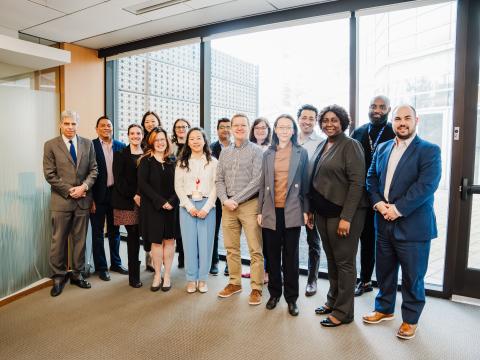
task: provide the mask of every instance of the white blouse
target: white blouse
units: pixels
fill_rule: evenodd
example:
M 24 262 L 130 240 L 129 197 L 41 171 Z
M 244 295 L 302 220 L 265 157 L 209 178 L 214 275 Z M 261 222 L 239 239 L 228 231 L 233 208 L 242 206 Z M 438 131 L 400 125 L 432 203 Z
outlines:
M 194 208 L 194 206 L 191 200 L 188 196 L 191 196 L 193 191 L 197 190 L 201 193 L 203 197 L 208 198 L 205 204 L 201 209 L 208 213 L 215 205 L 216 199 L 216 188 L 215 184 L 216 172 L 218 160 L 212 157 L 209 163 L 207 164 L 206 156 L 204 155 L 199 159 L 189 159 L 189 170 L 182 168 L 181 169 L 178 163 L 175 172 L 175 190 L 180 202 L 180 206 L 185 208 L 188 211 Z

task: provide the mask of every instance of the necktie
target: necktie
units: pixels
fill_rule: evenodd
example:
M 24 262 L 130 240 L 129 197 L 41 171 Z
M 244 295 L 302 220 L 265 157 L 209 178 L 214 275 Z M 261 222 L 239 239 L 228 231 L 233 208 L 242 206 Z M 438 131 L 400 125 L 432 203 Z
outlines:
M 75 166 L 77 165 L 77 158 L 75 148 L 72 140 L 69 140 L 70 146 L 70 153 L 74 162 Z

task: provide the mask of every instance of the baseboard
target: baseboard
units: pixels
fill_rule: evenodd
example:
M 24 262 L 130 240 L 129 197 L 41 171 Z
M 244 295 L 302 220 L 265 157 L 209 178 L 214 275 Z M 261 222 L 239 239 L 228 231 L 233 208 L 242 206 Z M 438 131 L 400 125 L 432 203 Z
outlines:
M 473 298 L 457 295 L 452 295 L 451 301 L 467 304 L 478 306 L 480 306 L 480 299 Z
M 52 279 L 48 278 L 44 278 L 27 287 L 20 290 L 12 294 L 0 299 L 0 307 L 1 307 L 10 303 L 26 296 L 37 291 L 47 287 L 51 287 L 53 284 Z

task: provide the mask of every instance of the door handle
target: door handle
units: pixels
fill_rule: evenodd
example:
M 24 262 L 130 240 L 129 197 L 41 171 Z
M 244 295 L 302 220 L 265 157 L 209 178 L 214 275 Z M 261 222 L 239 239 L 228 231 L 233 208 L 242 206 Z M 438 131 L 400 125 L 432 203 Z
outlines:
M 462 182 L 460 192 L 461 190 L 461 199 L 463 200 L 467 200 L 468 196 L 472 194 L 480 194 L 480 185 L 469 185 L 469 181 L 468 178 L 462 178 Z

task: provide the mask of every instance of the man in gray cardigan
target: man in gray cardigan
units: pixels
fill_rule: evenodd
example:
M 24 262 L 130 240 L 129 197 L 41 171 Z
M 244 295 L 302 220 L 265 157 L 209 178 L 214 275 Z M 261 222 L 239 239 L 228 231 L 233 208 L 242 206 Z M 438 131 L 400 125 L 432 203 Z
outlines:
M 92 203 L 91 189 L 97 177 L 97 166 L 94 149 L 91 141 L 77 135 L 77 130 L 79 119 L 77 113 L 70 111 L 65 111 L 61 113 L 60 127 L 61 135 L 46 142 L 44 146 L 43 167 L 45 179 L 51 186 L 52 243 L 50 253 L 50 263 L 53 273 L 54 286 L 51 291 L 52 296 L 60 295 L 64 287 L 67 270 L 68 240 L 71 236 L 73 255 L 72 272 L 70 282 L 82 288 L 91 288 L 90 283 L 83 279 L 81 273 L 84 269 L 85 261 L 85 245 L 90 207 Z

